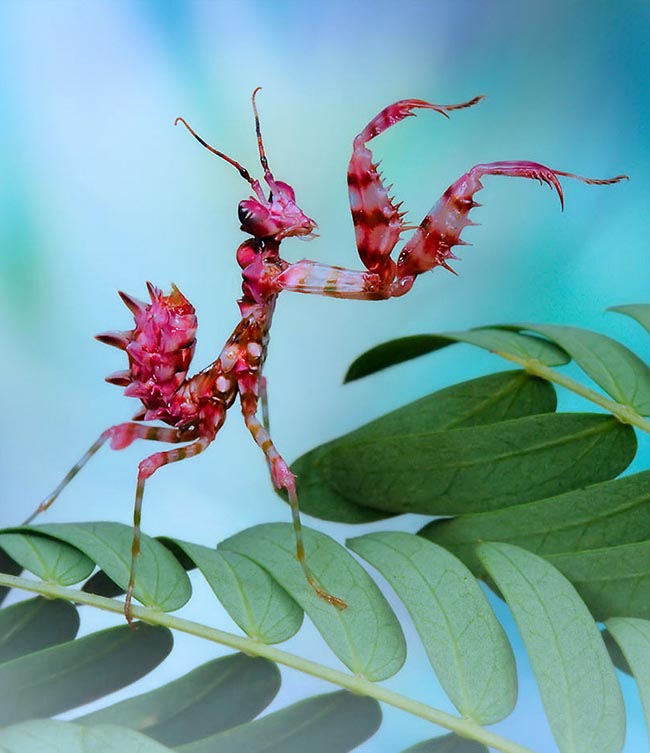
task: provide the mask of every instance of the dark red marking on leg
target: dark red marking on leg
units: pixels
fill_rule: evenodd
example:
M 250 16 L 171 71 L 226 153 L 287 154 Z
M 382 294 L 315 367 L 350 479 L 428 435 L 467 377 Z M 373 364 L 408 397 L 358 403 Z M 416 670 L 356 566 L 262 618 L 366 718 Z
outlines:
M 391 186 L 384 186 L 381 174 L 372 159 L 372 154 L 366 143 L 393 125 L 414 114 L 414 109 L 430 109 L 447 116 L 447 112 L 472 106 L 483 98 L 479 96 L 467 102 L 455 105 L 438 105 L 416 99 L 402 100 L 394 103 L 383 109 L 359 134 L 353 141 L 353 151 L 348 170 L 348 184 L 350 204 L 358 252 L 364 266 L 372 272 L 379 274 L 385 284 L 391 283 L 396 273 L 395 265 L 390 255 L 404 229 L 403 217 L 405 213 L 400 212 L 401 202 L 396 202 L 389 194 Z
M 294 476 L 289 467 L 278 451 L 273 442 L 268 431 L 256 416 L 258 400 L 257 395 L 249 389 L 247 384 L 240 384 L 240 395 L 243 415 L 245 423 L 257 445 L 262 449 L 268 464 L 274 486 L 278 489 L 286 490 L 290 507 L 296 544 L 296 557 L 310 586 L 320 598 L 326 601 L 339 609 L 344 609 L 348 606 L 345 601 L 329 593 L 319 585 L 306 561 L 304 541 Z
M 435 105 L 419 99 L 401 100 L 383 109 L 355 138 L 348 173 L 349 195 L 358 251 L 365 270 L 352 270 L 308 260 L 291 264 L 280 257 L 280 242 L 291 237 L 312 238 L 317 224 L 299 207 L 293 186 L 274 178 L 268 167 L 256 104 L 257 88 L 252 97 L 258 149 L 268 194 L 240 163 L 209 145 L 181 118 L 177 118 L 201 145 L 235 168 L 251 187 L 254 195 L 240 202 L 238 212 L 242 231 L 251 236 L 239 247 L 236 258 L 242 272 L 242 296 L 238 301 L 242 318 L 216 360 L 193 376 L 188 376 L 195 345 L 197 323 L 194 308 L 174 285 L 168 296 L 148 282 L 150 304 L 119 293 L 135 319 L 133 330 L 103 333 L 97 339 L 127 352 L 129 369 L 109 375 L 108 382 L 126 387 L 125 395 L 139 399 L 142 405 L 132 421 L 161 421 L 171 428 L 151 427 L 136 423 L 119 424 L 103 433 L 34 514 L 48 508 L 60 492 L 107 440 L 118 450 L 138 439 L 193 443 L 151 456 L 140 464 L 136 492 L 131 568 L 125 603 L 126 618 L 131 624 L 131 605 L 135 583 L 135 562 L 140 549 L 140 521 L 145 482 L 159 467 L 199 453 L 212 442 L 239 392 L 245 423 L 266 457 L 275 487 L 287 490 L 296 539 L 296 555 L 308 582 L 319 597 L 342 609 L 346 603 L 320 588 L 306 562 L 294 476 L 270 438 L 262 372 L 277 295 L 284 290 L 344 299 L 379 300 L 407 294 L 418 275 L 439 265 L 449 269 L 453 246 L 465 244 L 460 236 L 464 227 L 473 224 L 467 215 L 477 204 L 473 198 L 486 174 L 533 178 L 554 188 L 563 201 L 559 178 L 566 177 L 597 185 L 607 185 L 626 178 L 592 179 L 552 169 L 534 162 L 514 161 L 477 165 L 451 185 L 417 228 L 404 223 L 401 205 L 389 195 L 391 187 L 385 185 L 366 143 L 421 108 L 445 114 L 477 104 L 481 96 L 456 105 Z M 416 230 L 396 261 L 390 257 L 403 231 Z M 255 416 L 261 398 L 264 425 Z
M 129 423 L 122 423 L 105 430 L 68 472 L 56 488 L 42 501 L 34 512 L 24 521 L 23 525 L 28 525 L 40 514 L 51 506 L 63 490 L 104 444 L 109 440 L 111 448 L 117 450 L 125 448 L 137 439 L 143 439 L 166 442 L 187 441 L 192 438 L 187 436 L 187 432 L 182 432 L 177 429 L 146 426 L 141 424 Z
M 474 194 L 483 188 L 481 180 L 485 175 L 498 175 L 534 179 L 549 186 L 557 192 L 563 209 L 564 205 L 562 190 L 558 176 L 573 178 L 589 184 L 604 185 L 619 182 L 628 176 L 618 176 L 604 180 L 588 178 L 552 169 L 538 163 L 526 161 L 505 161 L 477 165 L 451 185 L 424 219 L 415 233 L 402 250 L 397 263 L 397 285 L 401 281 L 413 281 L 415 276 L 440 265 L 452 271 L 447 261 L 456 258 L 451 250 L 454 245 L 466 245 L 459 236 L 465 227 L 475 224 L 468 217 L 470 210 L 480 205 L 473 200 Z
M 124 605 L 124 612 L 129 625 L 133 624 L 131 609 L 136 573 L 136 560 L 140 552 L 142 504 L 146 480 L 152 476 L 162 466 L 195 456 L 204 450 L 212 440 L 201 438 L 189 445 L 163 452 L 156 453 L 143 460 L 139 465 L 133 516 L 133 537 L 131 551 L 131 567 Z

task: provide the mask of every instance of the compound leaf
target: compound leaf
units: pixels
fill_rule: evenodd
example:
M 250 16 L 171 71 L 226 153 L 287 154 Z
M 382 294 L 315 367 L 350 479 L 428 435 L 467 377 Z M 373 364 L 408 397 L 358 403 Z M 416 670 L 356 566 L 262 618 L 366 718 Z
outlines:
M 560 572 L 542 558 L 516 546 L 500 543 L 479 544 L 479 556 L 508 603 L 520 632 L 535 675 L 551 729 L 561 753 L 619 753 L 623 746 L 625 734 L 625 713 L 620 688 L 600 632 L 584 604 L 573 587 Z
M 87 728 L 69 722 L 49 720 L 34 720 L 10 726 L 0 731 L 0 752 L 5 753 L 173 753 L 170 749 L 139 733 L 125 728 L 106 726 Z
M 390 583 L 409 611 L 436 674 L 443 688 L 461 714 L 481 724 L 491 724 L 508 716 L 514 708 L 517 695 L 517 679 L 513 653 L 505 633 L 477 582 L 465 565 L 443 549 L 415 535 L 398 532 L 381 532 L 350 539 L 346 545 L 379 570 Z
M 66 542 L 91 558 L 105 572 L 107 576 L 125 590 L 128 584 L 131 565 L 131 547 L 133 532 L 131 526 L 110 522 L 93 522 L 89 523 L 63 524 L 56 523 L 29 527 L 21 530 L 43 534 Z M 143 534 L 141 538 L 141 552 L 138 556 L 134 596 L 146 606 L 152 606 L 164 611 L 173 611 L 183 606 L 190 599 L 191 587 L 186 572 L 169 550 L 156 540 Z
M 414 512 L 437 515 L 485 511 L 541 498 L 614 477 L 627 467 L 636 452 L 636 439 L 633 429 L 608 416 L 573 413 L 554 413 L 520 418 L 482 426 L 384 437 L 362 438 L 356 441 L 344 438 L 331 444 L 320 460 L 320 473 L 338 493 L 358 504 L 395 513 Z
M 650 333 L 650 304 L 646 303 L 644 304 L 633 304 L 614 306 L 607 309 L 610 311 L 617 312 L 628 316 L 634 319 Z
M 272 700 L 280 688 L 280 674 L 275 664 L 263 658 L 234 654 L 208 662 L 169 684 L 144 694 L 126 700 L 75 720 L 84 725 L 109 724 L 118 725 L 144 732 L 150 737 L 168 746 L 176 746 L 226 730 L 254 719 Z
M 533 359 L 549 366 L 563 365 L 570 360 L 569 356 L 560 348 L 540 338 L 505 329 L 493 328 L 478 328 L 465 331 L 405 337 L 380 344 L 365 352 L 352 363 L 347 372 L 344 381 L 349 382 L 376 372 L 388 367 L 423 355 L 459 342 L 472 344 L 490 351 L 511 354 L 526 360 Z
M 39 597 L 19 602 L 0 611 L 0 664 L 30 653 L 72 640 L 76 636 L 80 621 L 77 609 L 70 603 L 59 600 L 51 600 Z
M 580 328 L 555 325 L 542 325 L 525 323 L 516 326 L 529 330 L 547 337 L 569 353 L 579 366 L 604 390 L 619 403 L 630 406 L 643 416 L 650 415 L 650 368 L 634 353 L 621 343 L 599 333 Z
M 321 469 L 321 463 L 329 449 L 341 442 L 387 437 L 395 435 L 441 431 L 454 428 L 477 426 L 524 416 L 554 412 L 556 405 L 556 394 L 551 384 L 518 370 L 497 373 L 460 383 L 441 390 L 407 405 L 363 426 L 350 434 L 314 449 L 297 460 L 291 467 L 297 478 L 301 509 L 305 512 L 320 518 L 342 522 L 361 523 L 386 517 L 389 513 L 361 506 L 349 500 L 329 484 Z
M 75 547 L 60 541 L 43 536 L 33 535 L 39 531 L 38 527 L 0 533 L 0 546 L 10 557 L 24 568 L 44 580 L 67 586 L 77 583 L 88 577 L 95 567 L 94 562 Z
M 381 709 L 375 700 L 345 691 L 337 692 L 313 697 L 250 723 L 178 748 L 178 753 L 306 753 L 347 753 L 373 735 L 381 723 Z
M 265 570 L 247 557 L 226 549 L 218 550 L 174 539 L 175 544 L 183 550 L 197 566 L 224 607 L 233 619 L 248 636 L 266 643 L 278 643 L 289 639 L 299 630 L 303 619 L 303 610 Z
M 635 678 L 639 692 L 645 717 L 646 725 L 650 732 L 650 621 L 632 618 L 622 618 L 617 617 L 607 620 L 606 627 L 622 651 L 628 666 Z
M 249 558 L 267 570 L 305 611 L 330 647 L 342 662 L 352 671 L 370 680 L 382 680 L 394 674 L 402 667 L 406 653 L 405 640 L 398 621 L 382 593 L 368 574 L 346 550 L 326 535 L 310 529 L 304 529 L 305 545 L 309 566 L 318 584 L 324 589 L 347 603 L 348 608 L 341 610 L 319 597 L 309 585 L 296 558 L 296 545 L 292 526 L 278 523 L 261 525 L 250 528 L 221 543 L 218 549 L 236 552 Z
M 57 714 L 110 693 L 131 683 L 145 675 L 160 663 L 171 651 L 173 640 L 169 630 L 137 622 L 137 630 L 124 625 L 94 633 L 88 636 L 35 652 L 0 665 L 0 725 L 27 719 Z

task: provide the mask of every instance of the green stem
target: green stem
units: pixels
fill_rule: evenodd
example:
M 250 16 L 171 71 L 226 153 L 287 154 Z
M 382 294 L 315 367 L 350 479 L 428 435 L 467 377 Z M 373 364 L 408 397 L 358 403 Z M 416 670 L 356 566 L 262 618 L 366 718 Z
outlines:
M 523 358 L 501 351 L 493 351 L 498 355 L 521 366 L 529 373 L 560 385 L 571 391 L 600 406 L 612 414 L 620 421 L 637 427 L 650 434 L 650 421 L 640 415 L 629 406 L 618 403 L 566 376 L 561 374 L 537 360 Z
M 198 623 L 173 616 L 155 609 L 132 606 L 131 611 L 133 616 L 147 623 L 166 627 L 209 640 L 251 655 L 265 657 L 275 662 L 332 683 L 348 690 L 383 702 L 457 733 L 461 737 L 475 740 L 504 753 L 534 753 L 529 749 L 489 731 L 472 721 L 452 715 L 387 689 L 360 677 L 331 668 L 246 637 L 239 636 Z M 115 600 L 49 583 L 36 581 L 0 573 L 0 585 L 41 594 L 49 598 L 61 598 L 72 602 L 85 604 L 123 616 L 123 604 Z

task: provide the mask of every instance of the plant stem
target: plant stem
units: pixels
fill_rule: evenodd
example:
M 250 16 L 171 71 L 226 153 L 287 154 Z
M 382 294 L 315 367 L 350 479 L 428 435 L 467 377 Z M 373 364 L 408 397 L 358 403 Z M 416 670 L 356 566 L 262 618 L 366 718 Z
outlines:
M 473 721 L 452 715 L 387 689 L 358 676 L 340 671 L 281 650 L 250 638 L 239 636 L 198 623 L 173 616 L 156 609 L 132 606 L 131 611 L 133 616 L 149 624 L 163 626 L 205 639 L 240 651 L 249 655 L 265 657 L 275 662 L 332 683 L 348 690 L 383 702 L 457 733 L 461 737 L 475 740 L 504 753 L 533 753 L 531 750 L 485 729 Z M 115 600 L 53 584 L 0 573 L 0 585 L 37 593 L 49 598 L 60 598 L 76 603 L 82 603 L 123 616 L 123 604 Z
M 612 414 L 620 421 L 637 427 L 650 434 L 650 421 L 644 418 L 629 406 L 618 403 L 566 376 L 559 373 L 536 359 L 525 359 L 512 354 L 500 351 L 493 351 L 498 355 L 523 367 L 526 372 L 562 386 L 571 391 L 600 406 Z

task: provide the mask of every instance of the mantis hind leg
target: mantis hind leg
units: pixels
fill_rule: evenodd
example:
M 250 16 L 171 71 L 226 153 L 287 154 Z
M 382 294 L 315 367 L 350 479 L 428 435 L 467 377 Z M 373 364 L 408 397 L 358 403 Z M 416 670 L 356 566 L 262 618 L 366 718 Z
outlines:
M 28 518 L 22 523 L 27 526 L 41 513 L 50 507 L 65 488 L 86 464 L 108 440 L 113 449 L 122 449 L 128 446 L 137 439 L 145 439 L 172 443 L 184 441 L 192 438 L 186 436 L 188 432 L 172 428 L 153 427 L 133 422 L 129 422 L 116 425 L 104 431 L 77 462 L 73 465 L 53 491 L 45 498 Z
M 240 393 L 242 400 L 242 411 L 245 423 L 255 441 L 264 453 L 270 470 L 273 482 L 277 489 L 286 489 L 291 512 L 296 545 L 296 557 L 302 569 L 308 583 L 318 597 L 340 609 L 344 609 L 348 606 L 345 601 L 329 593 L 319 585 L 306 560 L 304 539 L 299 509 L 299 505 L 294 476 L 275 446 L 268 431 L 256 416 L 257 408 L 257 398 L 252 392 L 242 389 Z
M 141 516 L 143 499 L 146 481 L 161 467 L 199 454 L 212 442 L 212 438 L 202 438 L 188 445 L 162 452 L 157 452 L 140 462 L 138 469 L 138 473 L 133 518 L 133 536 L 131 550 L 131 562 L 129 578 L 124 606 L 124 612 L 127 620 L 130 625 L 134 622 L 131 615 L 131 606 L 135 584 L 136 568 L 136 561 L 141 549 Z

